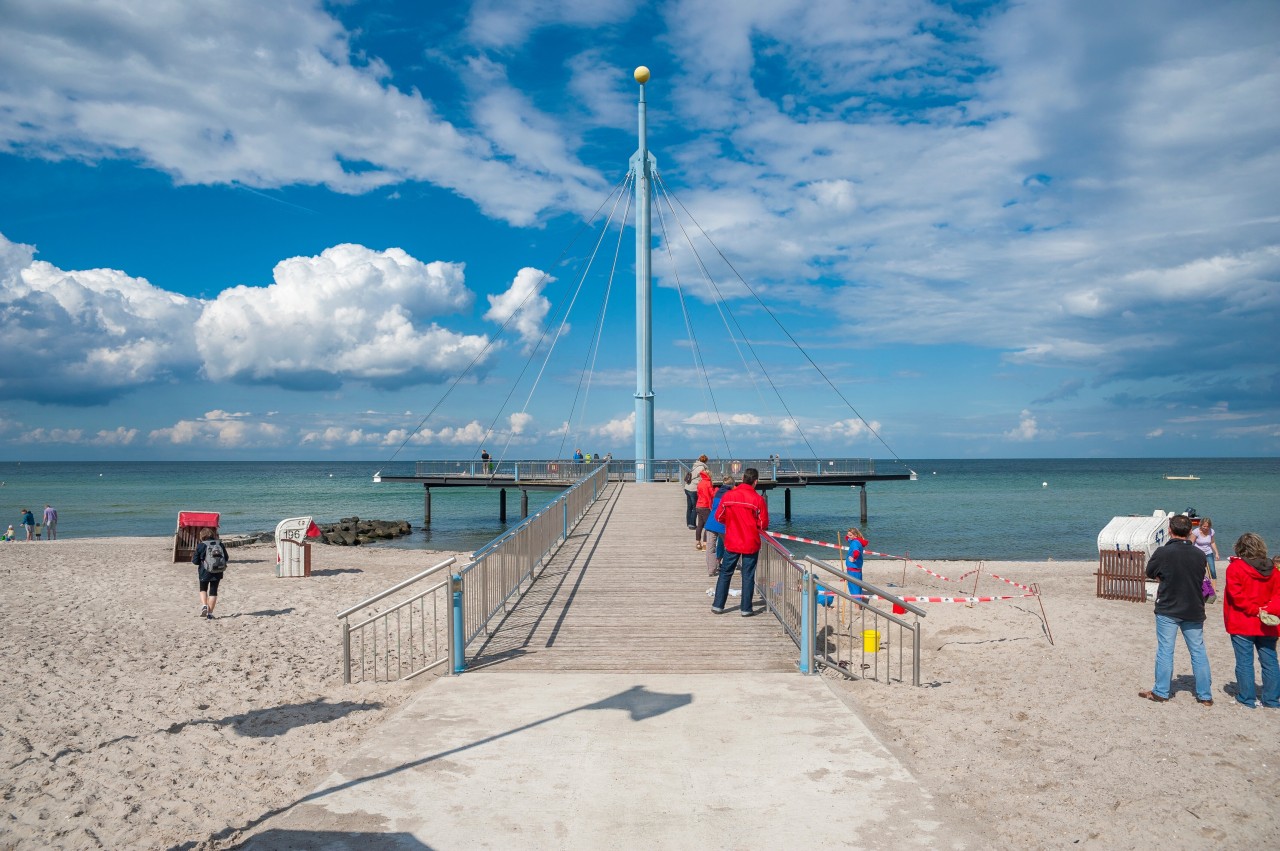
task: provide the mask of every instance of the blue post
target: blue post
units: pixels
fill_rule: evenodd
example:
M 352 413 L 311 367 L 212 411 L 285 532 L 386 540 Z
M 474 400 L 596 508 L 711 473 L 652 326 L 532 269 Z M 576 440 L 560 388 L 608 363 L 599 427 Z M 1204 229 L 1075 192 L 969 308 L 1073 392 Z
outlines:
M 462 576 L 454 573 L 451 577 L 452 603 L 452 658 L 451 663 L 452 673 L 459 674 L 465 671 L 464 652 Z
M 802 674 L 811 674 L 813 670 L 813 627 L 816 616 L 815 605 L 814 584 L 812 572 L 806 568 L 802 584 L 802 591 L 800 657 L 800 670 Z
M 635 178 L 636 224 L 636 352 L 635 435 L 636 483 L 651 482 L 654 453 L 654 397 L 652 381 L 652 294 L 651 257 L 651 181 L 657 164 L 647 147 L 647 117 L 644 85 L 651 79 L 648 67 L 640 66 L 634 71 L 634 78 L 640 85 L 638 108 L 638 151 L 631 157 L 630 168 Z

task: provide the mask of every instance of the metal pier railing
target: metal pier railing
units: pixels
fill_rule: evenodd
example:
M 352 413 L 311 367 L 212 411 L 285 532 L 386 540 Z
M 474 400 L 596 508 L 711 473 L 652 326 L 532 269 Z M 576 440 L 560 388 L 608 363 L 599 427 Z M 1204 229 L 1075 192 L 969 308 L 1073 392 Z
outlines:
M 928 615 L 924 610 L 879 587 L 851 577 L 838 568 L 812 557 L 798 558 L 772 538 L 764 537 L 757 567 L 757 590 L 801 652 L 799 666 L 802 673 L 814 673 L 820 664 L 851 678 L 920 684 L 921 631 L 918 618 Z M 872 594 L 904 615 L 911 612 L 916 618 L 912 621 L 878 607 L 870 601 Z M 851 582 L 863 593 L 856 595 L 847 592 L 845 582 Z
M 344 683 L 352 683 L 354 673 L 361 680 L 393 680 L 410 678 L 446 662 L 451 656 L 452 632 L 448 629 L 449 599 L 449 574 L 442 571 L 456 563 L 456 558 L 451 558 L 341 612 L 337 616 L 341 623 L 342 660 Z M 381 611 L 373 613 L 353 624 L 349 619 L 368 610 L 376 604 L 434 576 L 438 581 Z

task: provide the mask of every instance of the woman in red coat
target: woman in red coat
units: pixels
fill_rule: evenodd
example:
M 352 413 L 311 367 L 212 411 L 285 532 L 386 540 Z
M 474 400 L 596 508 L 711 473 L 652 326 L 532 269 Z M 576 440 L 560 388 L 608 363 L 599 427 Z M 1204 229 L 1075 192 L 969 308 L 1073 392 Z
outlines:
M 695 531 L 695 549 L 702 550 L 706 549 L 705 538 L 705 525 L 710 512 L 715 488 L 712 482 L 708 471 L 704 467 L 700 472 L 697 485 L 695 509 L 696 522 Z
M 1265 542 L 1255 533 L 1245 533 L 1237 541 L 1226 571 L 1226 594 L 1223 609 L 1226 630 L 1230 636 L 1234 652 L 1237 691 L 1235 699 L 1243 705 L 1254 708 L 1256 698 L 1260 697 L 1263 707 L 1280 708 L 1280 666 L 1277 659 L 1277 638 L 1280 634 L 1280 626 L 1266 625 L 1260 615 L 1270 602 L 1280 594 L 1280 580 L 1267 553 Z M 1261 693 L 1257 693 L 1254 677 L 1254 659 L 1255 651 L 1259 659 L 1262 677 Z

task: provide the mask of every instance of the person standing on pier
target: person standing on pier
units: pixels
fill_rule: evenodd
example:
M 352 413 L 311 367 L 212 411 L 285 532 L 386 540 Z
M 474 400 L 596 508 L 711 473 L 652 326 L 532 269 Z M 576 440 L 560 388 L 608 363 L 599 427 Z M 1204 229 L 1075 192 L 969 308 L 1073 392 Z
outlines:
M 1170 699 L 1176 636 L 1181 631 L 1190 655 L 1195 683 L 1195 696 L 1198 703 L 1209 707 L 1213 705 L 1210 667 L 1204 643 L 1203 628 L 1206 615 L 1202 586 L 1206 573 L 1206 557 L 1189 539 L 1194 521 L 1184 515 L 1174 515 L 1168 524 L 1171 541 L 1158 548 L 1149 560 L 1145 572 L 1147 578 L 1159 580 L 1154 610 L 1156 623 L 1157 643 L 1154 684 L 1151 690 L 1138 692 L 1140 697 L 1156 702 L 1166 702 Z
M 711 611 L 716 614 L 723 613 L 728 596 L 732 576 L 739 562 L 742 566 L 741 616 L 746 617 L 754 615 L 755 572 L 761 545 L 761 532 L 768 529 L 768 513 L 766 500 L 754 489 L 759 475 L 756 468 L 750 467 L 744 470 L 742 483 L 724 495 L 715 516 L 725 525 L 725 555 L 721 565 Z
M 709 576 L 717 576 L 725 552 L 724 539 L 726 528 L 715 516 L 722 499 L 734 486 L 734 479 L 726 474 L 712 498 L 711 509 L 704 528 L 711 537 L 706 546 L 706 558 Z
M 711 510 L 711 505 L 715 489 L 708 470 L 704 469 L 700 475 L 696 495 L 695 516 L 696 520 L 695 537 L 695 549 L 700 551 L 706 549 L 705 538 L 705 526 Z
M 696 529 L 696 518 L 695 514 L 698 484 L 700 480 L 700 472 L 707 469 L 708 456 L 703 453 L 693 465 L 690 472 L 686 474 L 684 481 L 684 489 L 686 500 L 686 519 L 687 527 L 691 530 Z

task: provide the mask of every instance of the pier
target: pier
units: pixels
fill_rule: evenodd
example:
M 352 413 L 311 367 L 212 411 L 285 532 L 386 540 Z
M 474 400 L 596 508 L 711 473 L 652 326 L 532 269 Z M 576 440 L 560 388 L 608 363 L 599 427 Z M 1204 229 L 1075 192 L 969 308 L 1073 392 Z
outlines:
M 635 483 L 635 461 L 627 460 L 582 462 L 570 460 L 425 460 L 416 462 L 414 476 L 383 475 L 380 470 L 373 478 L 375 483 L 420 484 L 424 489 L 424 526 L 431 526 L 431 488 L 467 487 L 499 490 L 499 521 L 507 523 L 507 490 L 516 489 L 521 492 L 520 518 L 528 516 L 528 490 L 564 490 L 599 466 L 607 466 L 609 481 Z M 727 475 L 739 481 L 743 470 L 753 466 L 760 474 L 756 490 L 765 491 L 782 488 L 784 492 L 783 518 L 791 520 L 792 489 L 814 487 L 855 487 L 859 489 L 860 521 L 866 523 L 868 515 L 866 484 L 871 482 L 916 480 L 917 474 L 911 470 L 889 473 L 877 471 L 873 460 L 864 458 L 786 459 L 776 457 L 763 459 L 711 459 L 707 465 L 716 484 Z M 691 463 L 675 459 L 650 461 L 650 483 L 681 482 Z

